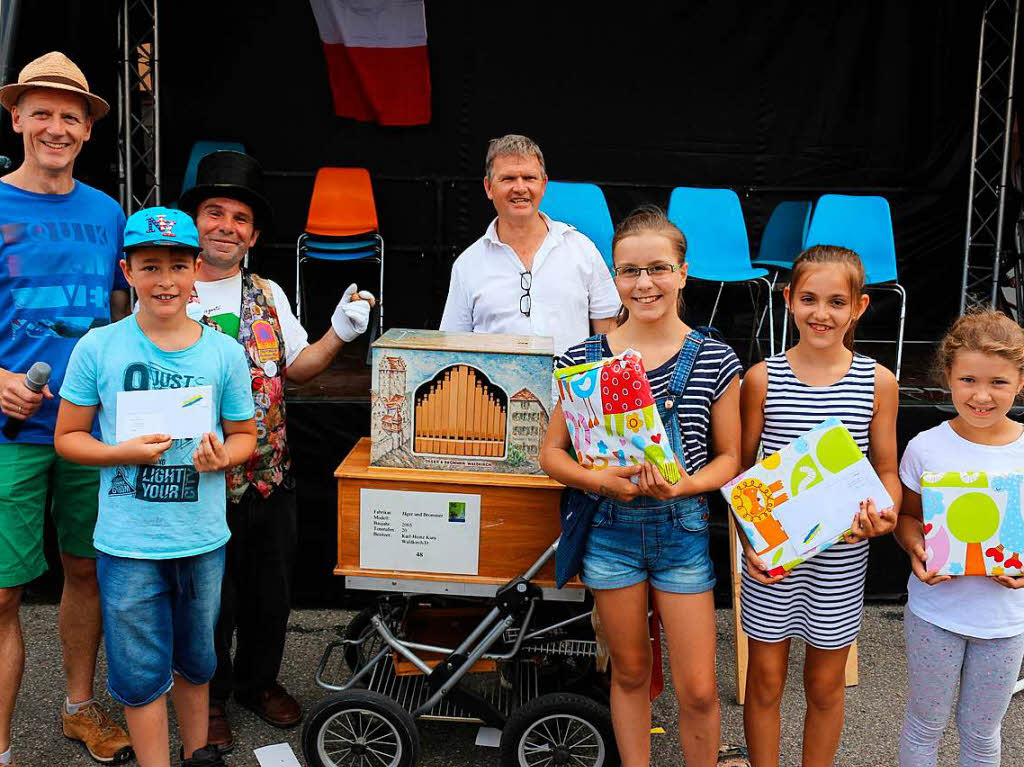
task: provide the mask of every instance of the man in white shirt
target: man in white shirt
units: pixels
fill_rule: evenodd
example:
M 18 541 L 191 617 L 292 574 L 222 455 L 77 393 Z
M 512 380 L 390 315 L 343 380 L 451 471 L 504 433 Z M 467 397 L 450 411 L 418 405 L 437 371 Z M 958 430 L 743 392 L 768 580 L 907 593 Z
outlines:
M 565 223 L 554 221 L 539 211 L 547 180 L 542 152 L 537 144 L 525 136 L 512 134 L 490 141 L 486 159 L 484 189 L 498 213 L 483 236 L 463 252 L 453 265 L 448 295 L 440 330 L 553 336 L 555 356 L 595 332 L 607 332 L 614 327 L 620 303 L 612 278 L 596 246 L 584 235 Z
M 182 194 L 181 207 L 195 215 L 203 257 L 188 314 L 236 338 L 245 348 L 252 378 L 258 437 L 257 449 L 248 462 L 227 472 L 228 499 L 227 518 L 232 535 L 227 545 L 220 616 L 216 630 L 217 670 L 211 683 L 209 742 L 226 752 L 234 742 L 225 712 L 229 695 L 272 725 L 291 728 L 301 720 L 301 706 L 277 681 L 284 648 L 296 545 L 296 505 L 285 428 L 284 379 L 304 384 L 326 369 L 344 345 L 366 330 L 374 296 L 349 285 L 332 317 L 332 328 L 311 345 L 280 286 L 241 267 L 245 256 L 270 220 L 270 208 L 263 191 L 262 169 L 254 158 L 237 152 L 220 151 L 204 157 L 198 166 L 196 186 Z M 236 653 L 230 657 L 233 638 Z

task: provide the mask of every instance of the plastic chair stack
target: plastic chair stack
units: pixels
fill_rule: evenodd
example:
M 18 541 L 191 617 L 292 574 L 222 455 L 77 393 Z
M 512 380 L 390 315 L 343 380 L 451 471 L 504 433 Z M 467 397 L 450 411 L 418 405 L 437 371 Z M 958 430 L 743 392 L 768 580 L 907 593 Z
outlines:
M 866 288 L 895 292 L 901 300 L 896 341 L 876 341 L 884 343 L 895 343 L 897 348 L 895 374 L 898 381 L 901 369 L 906 306 L 906 291 L 898 282 L 895 248 L 890 207 L 886 199 L 879 196 L 854 196 L 829 194 L 821 196 L 816 204 L 804 242 L 804 248 L 814 245 L 835 245 L 851 249 L 859 255 L 866 273 Z
M 614 229 L 608 206 L 602 190 L 596 185 L 588 183 L 549 181 L 539 209 L 554 220 L 563 222 L 571 225 L 589 238 L 599 250 L 610 272 L 613 272 L 612 245 Z
M 322 168 L 317 172 L 304 233 L 298 237 L 296 255 L 296 314 L 301 323 L 304 300 L 304 288 L 302 280 L 302 264 L 311 259 L 336 262 L 368 261 L 379 265 L 379 281 L 375 292 L 377 303 L 370 320 L 370 341 L 380 334 L 383 322 L 383 289 L 384 243 L 379 231 L 375 204 L 369 172 L 362 168 Z
M 708 324 L 713 324 L 725 284 L 755 283 L 764 286 L 768 304 L 770 351 L 774 354 L 774 331 L 771 284 L 766 270 L 751 266 L 749 242 L 739 198 L 731 189 L 677 187 L 671 192 L 667 217 L 681 229 L 687 240 L 688 277 L 720 283 Z M 753 321 L 757 322 L 756 306 Z

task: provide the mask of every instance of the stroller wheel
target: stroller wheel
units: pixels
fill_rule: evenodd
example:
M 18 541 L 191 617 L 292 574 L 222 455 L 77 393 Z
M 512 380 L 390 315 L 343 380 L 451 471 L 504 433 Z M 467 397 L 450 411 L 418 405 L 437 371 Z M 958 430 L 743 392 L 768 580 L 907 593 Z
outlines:
M 605 767 L 616 767 L 620 762 L 612 727 L 610 712 L 607 708 L 584 696 L 566 693 L 552 693 L 533 699 L 511 714 L 502 732 L 501 745 L 502 767 Z
M 391 699 L 378 693 L 366 690 L 350 689 L 326 697 L 311 709 L 304 722 L 301 739 L 304 756 L 309 767 L 363 767 L 370 764 L 381 767 L 413 767 L 418 757 L 419 741 L 415 723 L 411 715 Z

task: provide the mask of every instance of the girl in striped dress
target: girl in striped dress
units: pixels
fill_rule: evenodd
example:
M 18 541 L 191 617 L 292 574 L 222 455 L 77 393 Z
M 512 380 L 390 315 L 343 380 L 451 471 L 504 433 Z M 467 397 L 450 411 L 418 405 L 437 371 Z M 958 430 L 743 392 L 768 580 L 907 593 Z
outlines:
M 742 462 L 745 468 L 755 464 L 760 448 L 765 456 L 775 452 L 828 417 L 839 417 L 870 460 L 897 508 L 877 510 L 872 499 L 863 499 L 848 538 L 780 576 L 769 578 L 767 566 L 744 539 L 745 566 L 741 585 L 741 621 L 750 643 L 743 722 L 753 767 L 776 767 L 779 763 L 780 704 L 786 679 L 791 639 L 803 639 L 807 645 L 803 677 L 806 705 L 802 767 L 832 765 L 843 724 L 845 669 L 848 653 L 860 630 L 869 539 L 894 529 L 900 496 L 895 425 L 898 403 L 898 386 L 892 373 L 868 357 L 852 352 L 854 329 L 869 300 L 863 291 L 866 273 L 855 252 L 835 246 L 813 246 L 796 259 L 785 298 L 800 340 L 794 347 L 753 367 L 744 378 L 741 393 L 742 433 Z
M 686 280 L 686 239 L 660 209 L 644 208 L 620 222 L 613 240 L 615 284 L 623 306 L 616 330 L 569 348 L 556 365 L 566 367 L 619 354 L 630 348 L 640 352 L 655 401 L 683 476 L 670 485 L 653 465 L 619 466 L 606 460 L 603 466 L 581 467 L 569 453 L 570 439 L 561 406 L 556 407 L 541 453 L 541 465 L 548 474 L 568 486 L 601 498 L 585 543 L 581 580 L 592 589 L 611 658 L 611 715 L 623 767 L 650 767 L 650 686 L 652 653 L 648 621 L 648 585 L 652 586 L 666 634 L 673 682 L 679 703 L 680 735 L 685 763 L 690 767 L 715 766 L 720 742 L 720 715 L 715 672 L 715 621 L 712 591 L 716 578 L 709 554 L 709 508 L 705 494 L 716 490 L 736 474 L 739 463 L 740 439 L 738 375 L 741 366 L 732 349 L 689 328 L 680 317 L 682 290 Z

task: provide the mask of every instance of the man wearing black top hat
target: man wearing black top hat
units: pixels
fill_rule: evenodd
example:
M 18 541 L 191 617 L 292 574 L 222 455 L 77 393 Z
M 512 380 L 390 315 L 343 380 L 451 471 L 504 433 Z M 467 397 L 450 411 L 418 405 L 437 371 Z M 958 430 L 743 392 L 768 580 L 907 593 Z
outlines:
M 310 345 L 280 286 L 241 267 L 246 254 L 271 221 L 270 207 L 263 190 L 262 170 L 256 159 L 238 152 L 218 151 L 199 162 L 196 186 L 183 193 L 180 206 L 193 214 L 198 228 L 203 260 L 188 313 L 234 337 L 245 347 L 252 377 L 258 436 L 257 448 L 249 461 L 227 473 L 229 539 L 217 635 L 218 669 L 211 683 L 209 741 L 227 752 L 234 743 L 225 713 L 227 699 L 233 691 L 236 700 L 274 726 L 291 727 L 301 721 L 301 706 L 277 681 L 284 648 L 296 545 L 296 505 L 285 428 L 284 379 L 300 383 L 311 380 L 329 365 L 343 345 L 366 330 L 374 296 L 350 284 L 332 316 L 332 326 L 320 340 Z M 233 663 L 231 656 L 232 637 L 237 641 Z

